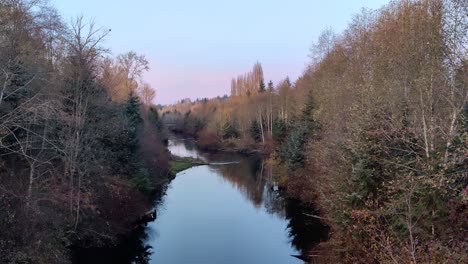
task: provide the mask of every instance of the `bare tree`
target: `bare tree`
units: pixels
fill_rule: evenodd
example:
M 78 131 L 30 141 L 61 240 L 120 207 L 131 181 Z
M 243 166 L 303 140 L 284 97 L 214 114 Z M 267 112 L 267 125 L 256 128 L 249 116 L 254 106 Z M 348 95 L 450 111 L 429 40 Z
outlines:
M 145 71 L 149 70 L 149 64 L 147 60 L 144 55 L 139 55 L 132 51 L 119 55 L 117 59 L 120 70 L 125 74 L 126 80 L 125 84 L 127 96 L 131 92 L 136 90 L 139 81 Z
M 138 93 L 142 100 L 143 104 L 147 107 L 151 106 L 152 103 L 156 96 L 156 91 L 152 88 L 150 84 L 146 83 L 144 83 L 139 89 Z
M 82 178 L 87 174 L 88 160 L 85 145 L 87 140 L 86 136 L 90 136 L 85 131 L 85 126 L 89 113 L 89 108 L 90 98 L 96 90 L 95 77 L 100 56 L 108 50 L 100 46 L 103 39 L 108 35 L 109 31 L 96 28 L 93 22 L 87 24 L 83 21 L 83 17 L 79 17 L 72 21 L 71 28 L 67 41 L 68 47 L 68 55 L 65 67 L 66 81 L 68 85 L 65 92 L 64 104 L 66 108 L 67 118 L 64 120 L 66 125 L 63 130 L 62 144 L 65 153 L 63 157 L 65 174 L 68 176 L 69 186 L 69 196 L 70 212 L 75 215 L 75 229 L 78 223 L 80 211 L 80 201 Z

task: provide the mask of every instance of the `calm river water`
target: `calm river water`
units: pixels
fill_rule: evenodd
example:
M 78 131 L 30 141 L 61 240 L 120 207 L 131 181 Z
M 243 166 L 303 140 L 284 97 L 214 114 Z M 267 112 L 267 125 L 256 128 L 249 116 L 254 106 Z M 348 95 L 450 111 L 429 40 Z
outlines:
M 148 224 L 143 234 L 139 236 L 139 246 L 119 246 L 118 252 L 130 248 L 136 251 L 144 250 L 146 254 L 139 252 L 131 253 L 138 257 L 128 259 L 120 258 L 113 261 L 141 263 L 176 264 L 268 264 L 305 263 L 293 255 L 302 255 L 319 242 L 327 237 L 328 229 L 315 219 L 303 215 L 312 209 L 301 206 L 297 201 L 283 198 L 278 191 L 274 191 L 271 170 L 266 167 L 261 157 L 255 156 L 245 156 L 234 154 L 204 153 L 197 150 L 192 140 L 172 139 L 169 143 L 169 150 L 176 155 L 202 158 L 211 164 L 192 168 L 179 173 L 169 186 L 163 198 L 155 205 L 158 215 L 156 220 Z

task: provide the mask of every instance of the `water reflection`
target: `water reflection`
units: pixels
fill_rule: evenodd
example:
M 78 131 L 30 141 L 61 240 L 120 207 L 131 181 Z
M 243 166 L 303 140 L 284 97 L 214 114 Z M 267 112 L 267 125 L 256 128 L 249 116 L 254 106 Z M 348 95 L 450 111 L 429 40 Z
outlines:
M 308 217 L 303 213 L 316 214 L 311 206 L 305 206 L 296 200 L 290 199 L 286 199 L 277 191 L 273 191 L 274 182 L 272 173 L 272 169 L 267 167 L 262 157 L 257 155 L 245 156 L 236 154 L 220 153 L 198 153 L 192 140 L 176 140 L 171 142 L 170 147 L 171 152 L 176 153 L 182 153 L 184 152 L 180 150 L 185 148 L 191 152 L 184 153 L 186 155 L 201 157 L 208 162 L 224 163 L 225 162 L 236 162 L 236 164 L 229 164 L 217 166 L 209 166 L 208 170 L 221 176 L 222 181 L 229 183 L 234 188 L 248 201 L 258 210 L 262 210 L 267 214 L 274 215 L 286 223 L 285 227 L 290 245 L 295 252 L 290 253 L 300 255 L 306 254 L 313 246 L 326 239 L 328 235 L 328 229 L 319 219 Z M 293 263 L 292 259 L 289 263 Z
M 221 173 L 225 180 L 229 182 L 253 204 L 257 208 L 263 206 L 268 213 L 277 215 L 288 220 L 288 232 L 291 243 L 302 255 L 307 253 L 314 246 L 328 238 L 329 227 L 323 224 L 319 219 L 306 216 L 306 214 L 317 214 L 312 205 L 304 205 L 299 200 L 285 198 L 277 191 L 273 191 L 274 182 L 272 170 L 266 166 L 264 160 L 259 156 L 240 157 L 234 154 L 215 154 L 212 158 L 208 157 L 208 160 L 215 160 L 219 158 L 225 161 L 240 159 L 239 166 L 225 166 L 212 168 Z
M 303 205 L 300 201 L 292 199 L 288 199 L 285 204 L 286 218 L 289 221 L 288 226 L 288 230 L 292 245 L 300 252 L 305 255 L 309 252 L 311 248 L 319 243 L 328 239 L 329 227 L 323 224 L 319 219 L 310 217 L 304 214 L 317 214 L 309 204 L 309 206 Z
M 290 255 L 306 255 L 312 247 L 327 238 L 328 230 L 318 219 L 305 216 L 304 213 L 316 214 L 310 206 L 304 206 L 298 201 L 286 198 L 272 188 L 274 184 L 271 168 L 267 168 L 261 156 L 245 156 L 234 154 L 206 153 L 198 152 L 192 140 L 181 140 L 172 138 L 169 142 L 169 149 L 173 154 L 181 156 L 197 157 L 216 164 L 193 168 L 178 174 L 170 185 L 164 197 L 156 203 L 158 217 L 155 222 L 149 223 L 148 227 L 137 230 L 116 247 L 80 250 L 75 251 L 74 263 L 198 263 L 202 264 L 217 263 L 230 264 L 247 263 L 299 263 L 304 263 Z M 219 164 L 232 161 L 236 164 Z
M 120 237 L 118 245 L 110 245 L 106 247 L 82 248 L 72 248 L 72 263 L 83 264 L 94 264 L 92 263 L 101 264 L 105 263 L 120 264 L 127 264 L 131 263 L 140 264 L 145 264 L 149 263 L 152 252 L 152 246 L 145 243 L 147 236 L 146 227 L 142 226 L 125 236 Z
M 168 145 L 168 147 L 171 153 L 174 155 L 182 157 L 186 157 L 201 158 L 199 154 L 196 150 L 194 141 L 192 139 L 188 139 L 178 138 L 173 137 L 169 140 Z

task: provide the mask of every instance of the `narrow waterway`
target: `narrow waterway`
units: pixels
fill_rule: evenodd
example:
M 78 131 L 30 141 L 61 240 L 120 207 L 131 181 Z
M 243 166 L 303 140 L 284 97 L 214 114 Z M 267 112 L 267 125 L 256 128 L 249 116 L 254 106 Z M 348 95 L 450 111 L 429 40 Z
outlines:
M 169 142 L 168 148 L 174 155 L 200 158 L 211 164 L 191 168 L 177 174 L 176 178 L 170 183 L 162 200 L 157 201 L 154 208 L 157 212 L 157 219 L 146 226 L 137 230 L 117 246 L 108 248 L 81 249 L 76 251 L 74 263 L 113 263 L 206 264 L 266 264 L 305 263 L 294 256 L 306 255 L 312 247 L 327 238 L 328 228 L 315 218 L 308 217 L 303 213 L 315 213 L 312 208 L 304 206 L 296 200 L 286 199 L 275 187 L 272 170 L 266 166 L 261 156 L 202 152 L 197 150 L 193 140 L 173 138 Z
M 170 263 L 174 264 L 191 263 L 223 263 L 227 264 L 242 263 L 247 264 L 270 263 L 304 263 L 292 255 L 302 255 L 303 251 L 327 235 L 321 223 L 305 219 L 297 202 L 283 199 L 279 192 L 275 190 L 271 172 L 266 167 L 263 160 L 257 156 L 248 157 L 234 154 L 218 154 L 201 153 L 194 147 L 193 140 L 173 139 L 169 143 L 169 149 L 174 155 L 196 157 L 204 159 L 211 165 L 195 167 L 182 172 L 172 181 L 163 200 L 157 208 L 158 219 L 148 225 L 146 244 L 152 248 L 152 253 L 149 258 L 151 263 Z

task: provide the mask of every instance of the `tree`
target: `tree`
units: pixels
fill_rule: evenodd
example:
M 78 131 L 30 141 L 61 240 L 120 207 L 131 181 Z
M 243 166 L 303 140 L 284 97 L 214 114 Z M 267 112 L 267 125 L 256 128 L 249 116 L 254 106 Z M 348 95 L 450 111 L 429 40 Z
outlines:
M 263 70 L 261 65 L 258 61 L 253 67 L 252 71 L 245 74 L 239 76 L 231 81 L 231 96 L 246 96 L 255 95 L 261 92 L 262 88 L 264 90 L 263 74 Z
M 262 140 L 262 135 L 261 131 L 260 126 L 257 120 L 253 120 L 255 121 L 252 121 L 249 131 L 250 132 L 250 136 L 257 142 L 261 142 Z
M 125 108 L 126 117 L 128 118 L 129 124 L 128 130 L 127 157 L 133 156 L 136 152 L 138 147 L 138 135 L 141 131 L 143 120 L 140 114 L 140 101 L 138 96 L 131 92 L 128 97 Z M 128 159 L 131 160 L 131 158 Z
M 139 92 L 139 94 L 142 100 L 143 104 L 147 107 L 149 107 L 152 103 L 153 105 L 153 100 L 154 100 L 156 96 L 156 92 L 149 84 L 145 83 L 144 83 L 140 89 Z
M 163 128 L 163 123 L 159 115 L 158 110 L 154 107 L 152 105 L 149 109 L 149 122 L 156 127 L 158 132 L 161 132 Z
M 276 119 L 275 121 L 274 119 L 273 125 L 272 136 L 274 140 L 281 143 L 283 141 L 287 134 L 287 125 L 284 121 L 280 119 Z
M 125 85 L 127 89 L 127 94 L 133 91 L 135 91 L 138 85 L 137 83 L 142 76 L 143 72 L 149 70 L 149 64 L 147 60 L 144 55 L 139 55 L 132 51 L 119 55 L 117 59 L 119 65 L 119 69 L 125 74 L 126 80 Z
M 101 62 L 101 74 L 104 85 L 114 101 L 121 103 L 125 102 L 131 92 L 142 94 L 140 93 L 144 90 L 150 91 L 143 86 L 148 84 L 141 84 L 141 80 L 143 73 L 149 69 L 149 63 L 143 55 L 139 55 L 132 51 L 124 54 L 120 54 L 115 61 L 114 59 L 107 58 Z
M 103 57 L 108 51 L 101 43 L 110 31 L 96 27 L 93 23 L 86 23 L 82 17 L 73 19 L 68 29 L 62 22 L 56 10 L 43 0 L 0 0 L 0 238 L 0 262 L 15 263 L 60 263 L 69 261 L 66 246 L 73 244 L 87 247 L 112 242 L 144 213 L 147 199 L 141 192 L 152 190 L 167 177 L 167 155 L 161 142 L 162 125 L 156 109 L 143 110 L 135 93 L 140 89 L 142 72 L 148 68 L 144 58 L 135 54 L 128 54 L 117 60 Z M 150 104 L 155 93 L 146 90 L 145 102 Z M 148 114 L 143 121 L 140 111 Z M 142 133 L 143 122 L 146 128 Z
M 290 169 L 294 170 L 305 165 L 305 144 L 313 140 L 317 140 L 317 136 L 320 127 L 315 115 L 316 108 L 314 98 L 309 94 L 308 98 L 298 119 L 297 119 L 292 122 L 290 130 L 284 142 L 280 146 L 279 152 L 283 160 L 287 161 Z M 278 130 L 283 129 L 282 123 L 278 123 Z M 281 130 L 280 132 L 278 136 L 281 136 Z
M 268 87 L 267 89 L 271 94 L 274 90 L 274 86 L 272 81 L 271 80 L 268 82 Z
M 259 89 L 259 93 L 261 93 L 265 92 L 265 84 L 263 78 L 260 80 Z
M 67 117 L 64 121 L 62 132 L 61 144 L 64 151 L 63 159 L 65 175 L 68 177 L 70 197 L 70 213 L 76 214 L 75 221 L 75 230 L 78 224 L 80 214 L 81 190 L 83 179 L 88 173 L 90 159 L 89 150 L 85 146 L 94 140 L 94 136 L 87 131 L 87 124 L 90 112 L 91 100 L 98 90 L 96 80 L 97 63 L 98 59 L 106 50 L 100 46 L 103 39 L 108 35 L 109 31 L 100 29 L 96 29 L 93 23 L 87 24 L 83 21 L 83 17 L 78 17 L 72 22 L 70 35 L 67 41 L 69 53 L 65 65 L 65 76 L 66 80 L 63 91 L 63 105 Z
M 312 65 L 316 65 L 322 61 L 325 57 L 329 55 L 333 48 L 336 41 L 337 41 L 337 37 L 336 35 L 331 28 L 326 28 L 328 29 L 323 30 L 320 35 L 317 41 L 317 43 L 314 43 L 310 49 L 310 54 L 309 56 L 312 60 Z

